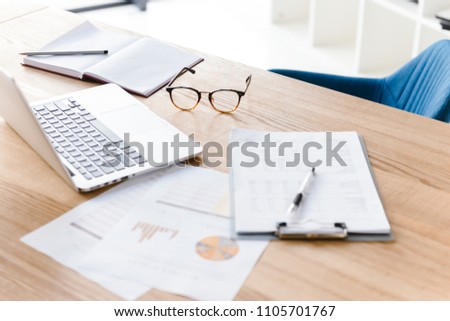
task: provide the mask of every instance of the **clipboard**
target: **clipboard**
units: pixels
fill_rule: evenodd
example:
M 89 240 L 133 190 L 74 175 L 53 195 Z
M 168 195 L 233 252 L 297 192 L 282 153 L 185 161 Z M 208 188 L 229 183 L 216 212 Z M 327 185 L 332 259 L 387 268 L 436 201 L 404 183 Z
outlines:
M 308 221 L 301 224 L 295 223 L 279 223 L 275 232 L 276 237 L 281 240 L 297 240 L 299 239 L 304 240 L 333 239 L 342 240 L 348 238 L 348 231 L 347 227 L 345 223 L 331 223 L 325 224 L 313 221 Z
M 280 223 L 274 232 L 260 233 L 253 233 L 243 232 L 237 233 L 234 228 L 233 215 L 231 218 L 231 234 L 234 239 L 241 240 L 259 240 L 263 241 L 280 240 L 286 241 L 293 240 L 316 241 L 324 241 L 328 240 L 343 241 L 370 242 L 380 241 L 385 242 L 394 241 L 394 237 L 392 231 L 389 233 L 349 233 L 346 223 L 317 223 L 321 226 L 315 228 L 295 224 L 291 225 Z
M 236 239 L 243 240 L 329 240 L 352 241 L 392 241 L 394 237 L 391 229 L 381 232 L 374 231 L 369 233 L 364 233 L 353 231 L 348 228 L 349 225 L 344 221 L 327 221 L 329 222 L 315 221 L 313 217 L 306 221 L 294 222 L 273 222 L 273 229 L 267 229 L 264 231 L 253 231 L 237 230 L 235 206 L 231 207 L 231 233 Z M 365 143 L 362 136 L 355 133 L 355 140 L 360 144 L 363 156 L 368 168 L 369 175 L 375 190 L 375 196 L 379 201 L 384 215 L 384 210 L 372 168 L 368 156 Z M 235 185 L 233 172 L 234 164 L 230 175 L 231 201 L 231 205 L 235 204 L 236 200 L 240 195 L 236 195 L 233 187 Z M 243 131 L 247 137 L 253 137 L 254 131 L 242 130 L 238 129 L 237 131 Z M 295 135 L 296 133 L 289 133 Z

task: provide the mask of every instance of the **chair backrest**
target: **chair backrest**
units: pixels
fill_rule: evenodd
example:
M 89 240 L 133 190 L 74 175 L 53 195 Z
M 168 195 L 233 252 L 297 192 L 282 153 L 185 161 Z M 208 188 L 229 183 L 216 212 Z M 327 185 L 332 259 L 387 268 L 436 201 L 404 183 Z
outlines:
M 381 103 L 418 114 L 447 122 L 450 122 L 450 40 L 442 40 L 433 44 L 392 75 L 385 78 L 385 86 Z

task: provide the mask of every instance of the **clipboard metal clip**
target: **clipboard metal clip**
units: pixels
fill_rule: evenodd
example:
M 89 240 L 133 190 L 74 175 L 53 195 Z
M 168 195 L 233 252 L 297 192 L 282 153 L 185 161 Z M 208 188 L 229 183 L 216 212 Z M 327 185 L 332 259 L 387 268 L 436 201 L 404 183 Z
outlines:
M 287 240 L 288 239 L 296 240 L 297 239 L 309 240 L 332 239 L 346 239 L 348 235 L 347 227 L 345 223 L 322 223 L 310 220 L 306 221 L 298 222 L 289 222 L 291 223 L 283 222 L 278 224 L 275 234 L 279 239 Z

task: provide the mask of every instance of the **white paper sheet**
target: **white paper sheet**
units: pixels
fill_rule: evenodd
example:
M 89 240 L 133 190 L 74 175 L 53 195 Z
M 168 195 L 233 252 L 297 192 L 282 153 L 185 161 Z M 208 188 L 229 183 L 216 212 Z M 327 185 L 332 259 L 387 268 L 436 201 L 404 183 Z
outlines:
M 169 175 L 163 178 L 158 185 L 151 188 L 126 218 L 86 259 L 82 264 L 83 268 L 112 275 L 123 279 L 140 283 L 148 286 L 202 300 L 229 300 L 234 297 L 267 245 L 267 241 L 235 241 L 230 239 L 230 220 L 223 215 L 228 215 L 228 176 L 215 171 L 196 168 L 187 168 L 174 175 Z
M 60 263 L 75 270 L 81 274 L 121 297 L 128 300 L 134 300 L 149 290 L 148 286 L 126 281 L 99 273 L 88 271 L 79 266 L 84 257 L 99 244 L 102 240 L 128 213 L 131 208 L 135 205 L 151 186 L 159 180 L 165 174 L 177 171 L 177 168 L 169 168 L 125 182 L 89 201 L 84 203 L 40 228 L 23 237 L 22 241 L 35 249 L 44 253 Z
M 346 224 L 350 233 L 390 233 L 390 227 L 380 199 L 357 132 L 333 132 L 331 140 L 327 143 L 325 132 L 270 132 L 271 141 L 276 142 L 267 155 L 261 143 L 269 132 L 236 129 L 232 131 L 231 142 L 238 142 L 241 147 L 247 142 L 259 143 L 259 147 L 247 149 L 259 157 L 259 163 L 255 166 L 244 167 L 242 162 L 248 163 L 255 159 L 237 150 L 233 153 L 231 178 L 232 182 L 235 228 L 237 233 L 256 233 L 273 232 L 279 222 L 285 221 L 286 210 L 293 199 L 306 174 L 312 170 L 306 166 L 304 156 L 308 162 L 323 161 L 316 169 L 316 174 L 313 178 L 299 212 L 300 219 L 329 223 L 342 222 Z M 327 166 L 327 151 L 337 146 L 341 142 L 345 142 L 338 154 L 347 166 L 342 166 L 335 159 Z M 292 168 L 286 164 L 295 160 L 294 153 L 299 153 L 300 163 Z M 311 142 L 321 144 L 308 149 L 308 156 L 303 146 Z M 292 142 L 292 148 L 286 148 L 280 153 L 281 143 Z

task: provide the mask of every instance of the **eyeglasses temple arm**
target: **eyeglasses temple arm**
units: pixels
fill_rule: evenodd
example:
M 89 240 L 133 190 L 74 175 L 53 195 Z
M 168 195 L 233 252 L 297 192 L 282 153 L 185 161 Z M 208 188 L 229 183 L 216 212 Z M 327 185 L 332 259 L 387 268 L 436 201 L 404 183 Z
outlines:
M 251 82 L 252 76 L 251 74 L 247 77 L 246 82 L 246 87 L 244 91 L 245 94 Z
M 172 85 L 175 81 L 177 79 L 184 74 L 184 73 L 188 71 L 193 74 L 195 74 L 195 70 L 191 68 L 185 67 L 179 71 L 172 79 L 167 86 L 168 87 Z

